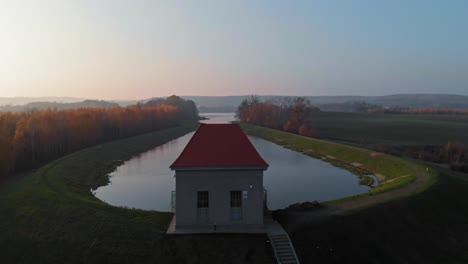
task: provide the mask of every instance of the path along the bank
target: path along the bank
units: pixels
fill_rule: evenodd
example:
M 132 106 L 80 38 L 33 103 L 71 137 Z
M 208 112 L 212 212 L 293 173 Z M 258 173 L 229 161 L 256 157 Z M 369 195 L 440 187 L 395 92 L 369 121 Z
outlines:
M 288 232 L 293 232 L 303 225 L 309 224 L 312 222 L 322 221 L 328 217 L 347 214 L 360 209 L 373 206 L 396 199 L 417 193 L 423 190 L 431 179 L 431 176 L 418 166 L 414 165 L 413 167 L 416 172 L 415 180 L 410 183 L 393 190 L 388 191 L 371 195 L 354 198 L 339 200 L 329 203 L 325 203 L 323 207 L 317 209 L 307 210 L 280 210 L 274 213 L 282 219 L 281 223 Z

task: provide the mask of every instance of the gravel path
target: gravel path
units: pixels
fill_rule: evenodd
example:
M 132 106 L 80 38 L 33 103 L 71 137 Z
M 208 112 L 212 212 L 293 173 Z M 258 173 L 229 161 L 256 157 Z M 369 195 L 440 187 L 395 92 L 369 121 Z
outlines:
M 430 178 L 430 176 L 418 167 L 414 166 L 416 172 L 416 179 L 410 183 L 397 189 L 369 196 L 361 197 L 354 199 L 338 201 L 319 209 L 307 211 L 280 211 L 276 213 L 284 221 L 281 221 L 285 228 L 289 232 L 294 232 L 299 227 L 305 224 L 309 224 L 312 222 L 322 221 L 327 218 L 330 217 L 349 213 L 355 210 L 361 209 L 383 203 L 395 199 L 416 193 L 422 190 L 423 187 Z

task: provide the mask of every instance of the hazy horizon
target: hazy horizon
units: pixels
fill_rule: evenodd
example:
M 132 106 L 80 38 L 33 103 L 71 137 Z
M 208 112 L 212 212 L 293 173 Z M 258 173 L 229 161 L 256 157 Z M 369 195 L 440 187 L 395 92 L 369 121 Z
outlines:
M 56 98 L 60 99 L 65 98 L 69 99 L 90 100 L 117 101 L 131 101 L 144 100 L 154 98 L 166 98 L 170 96 L 175 95 L 183 98 L 186 97 L 236 97 L 253 96 L 270 97 L 268 96 L 277 97 L 300 96 L 307 97 L 381 97 L 392 96 L 409 95 L 407 96 L 416 95 L 433 95 L 446 96 L 444 95 L 453 96 L 468 96 L 468 95 L 459 94 L 439 93 L 422 93 L 418 94 L 414 93 L 401 93 L 397 94 L 393 94 L 371 95 L 347 94 L 339 95 L 297 95 L 275 94 L 250 94 L 228 95 L 180 95 L 174 94 L 149 97 L 141 98 L 123 98 L 109 99 L 93 97 L 85 97 L 63 96 L 57 95 L 47 96 L 14 96 L 10 97 L 6 96 L 0 96 L 0 98 L 5 99 L 25 99 Z
M 188 1 L 184 4 L 168 1 L 97 1 L 19 0 L 2 3 L 0 16 L 0 97 L 70 97 L 109 100 L 134 100 L 172 95 L 214 96 L 265 95 L 322 96 L 377 96 L 397 94 L 451 94 L 468 95 L 468 33 L 468 1 L 390 1 L 386 2 L 366 1 L 296 1 L 292 2 L 274 1 Z

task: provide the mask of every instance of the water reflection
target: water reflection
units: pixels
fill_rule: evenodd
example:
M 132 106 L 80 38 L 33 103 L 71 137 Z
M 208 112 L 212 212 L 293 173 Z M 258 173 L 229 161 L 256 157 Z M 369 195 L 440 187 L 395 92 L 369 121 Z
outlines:
M 213 124 L 222 124 L 229 123 L 236 120 L 235 117 L 235 113 L 201 113 L 200 116 L 207 118 L 209 119 L 205 120 L 201 120 L 200 122 L 202 123 Z
M 268 200 L 270 209 L 280 209 L 297 202 L 310 201 L 325 201 L 348 196 L 368 191 L 370 187 L 359 185 L 359 178 L 346 170 L 333 166 L 328 163 L 279 146 L 271 142 L 259 138 L 249 137 L 251 141 L 264 159 L 268 162 L 270 166 L 264 175 L 264 185 L 268 192 Z
M 323 161 L 311 158 L 300 153 L 289 150 L 270 142 L 259 138 L 249 137 L 252 142 L 261 155 L 270 165 L 264 176 L 264 186 L 268 191 L 269 209 L 280 209 L 297 202 L 317 200 L 322 201 L 340 198 L 368 191 L 369 187 L 358 185 L 358 177 L 345 170 L 335 167 Z M 110 176 L 111 184 L 99 188 L 94 192 L 98 198 L 112 205 L 144 209 L 149 210 L 170 211 L 170 192 L 175 189 L 174 172 L 167 168 L 178 156 L 192 136 L 193 132 L 188 134 L 135 157 L 117 168 Z M 204 114 L 211 120 L 204 120 L 205 123 L 227 123 L 234 120 L 234 114 Z

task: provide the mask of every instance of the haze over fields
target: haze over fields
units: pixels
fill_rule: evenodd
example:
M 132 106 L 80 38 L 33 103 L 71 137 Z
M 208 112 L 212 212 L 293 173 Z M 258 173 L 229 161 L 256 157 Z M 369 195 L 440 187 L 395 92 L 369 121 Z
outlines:
M 322 111 L 345 112 L 355 111 L 355 108 L 364 103 L 375 106 L 394 108 L 439 108 L 462 109 L 468 109 L 468 96 L 456 95 L 434 94 L 399 94 L 401 95 L 378 96 L 306 96 L 312 104 L 319 107 Z M 88 100 L 80 98 L 64 97 L 24 97 L 12 98 L 0 97 L 0 112 L 10 111 L 15 112 L 24 111 L 34 109 L 45 109 L 49 108 L 62 109 L 69 109 L 85 107 L 102 107 L 125 106 L 147 102 L 151 99 L 107 101 L 93 100 Z M 194 101 L 201 112 L 235 112 L 240 103 L 249 96 L 181 96 L 185 99 Z M 279 100 L 285 96 L 259 96 L 260 99 L 270 101 Z

